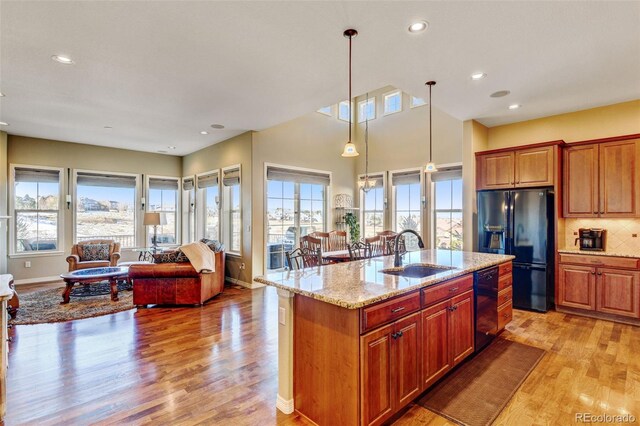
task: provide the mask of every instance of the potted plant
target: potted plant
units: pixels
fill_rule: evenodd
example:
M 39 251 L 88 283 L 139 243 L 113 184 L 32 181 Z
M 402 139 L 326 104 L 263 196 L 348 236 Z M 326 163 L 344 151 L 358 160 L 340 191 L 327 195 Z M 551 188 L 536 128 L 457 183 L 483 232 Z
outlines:
M 352 243 L 358 241 L 360 237 L 360 231 L 359 226 L 356 215 L 352 212 L 347 212 L 344 216 L 344 220 L 349 229 L 350 240 Z

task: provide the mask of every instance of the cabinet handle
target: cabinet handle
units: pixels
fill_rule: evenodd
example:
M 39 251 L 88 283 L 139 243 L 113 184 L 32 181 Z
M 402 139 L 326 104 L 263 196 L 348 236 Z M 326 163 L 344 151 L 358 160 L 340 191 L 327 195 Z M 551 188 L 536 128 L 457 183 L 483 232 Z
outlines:
M 593 270 L 591 273 L 591 275 L 595 275 L 596 274 Z
M 396 309 L 391 309 L 392 314 L 393 313 L 396 313 L 404 310 L 405 308 L 403 305 L 402 307 L 394 308 Z
M 403 336 L 403 332 L 402 331 L 398 331 L 400 332 L 392 333 L 392 338 L 397 339 Z
M 600 211 L 600 214 L 604 214 L 605 212 L 604 211 Z
M 600 276 L 603 274 L 600 272 L 598 272 L 597 275 Z
M 450 292 L 454 292 L 458 290 L 458 287 L 452 287 L 454 288 L 450 288 L 449 291 Z

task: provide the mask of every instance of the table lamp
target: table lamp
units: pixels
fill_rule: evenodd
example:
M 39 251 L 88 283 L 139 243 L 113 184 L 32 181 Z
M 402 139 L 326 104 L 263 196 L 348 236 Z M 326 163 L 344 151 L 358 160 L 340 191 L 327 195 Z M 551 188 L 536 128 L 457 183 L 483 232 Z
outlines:
M 165 215 L 160 213 L 154 212 L 147 212 L 144 214 L 143 225 L 146 226 L 153 226 L 154 230 L 154 235 L 152 241 L 152 245 L 155 251 L 157 247 L 157 227 L 160 225 L 164 225 L 167 223 Z

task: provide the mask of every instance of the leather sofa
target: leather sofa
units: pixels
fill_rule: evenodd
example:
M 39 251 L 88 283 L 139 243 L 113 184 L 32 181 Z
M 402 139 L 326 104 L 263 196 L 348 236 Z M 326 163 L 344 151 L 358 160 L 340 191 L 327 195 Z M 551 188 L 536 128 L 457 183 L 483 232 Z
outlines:
M 215 260 L 215 272 L 206 274 L 198 273 L 189 262 L 173 263 L 134 264 L 129 267 L 129 277 L 133 283 L 133 304 L 140 308 L 151 304 L 162 305 L 194 305 L 199 306 L 208 300 L 223 292 L 225 271 L 225 251 L 214 252 Z

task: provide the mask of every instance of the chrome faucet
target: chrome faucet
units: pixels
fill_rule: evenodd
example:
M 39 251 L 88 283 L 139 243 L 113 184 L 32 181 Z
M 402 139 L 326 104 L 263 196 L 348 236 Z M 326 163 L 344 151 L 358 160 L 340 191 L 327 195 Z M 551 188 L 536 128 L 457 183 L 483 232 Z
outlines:
M 394 262 L 394 267 L 401 267 L 401 261 L 400 252 L 398 249 L 399 240 L 402 235 L 406 233 L 410 233 L 415 235 L 418 240 L 418 247 L 422 249 L 424 245 L 423 241 L 419 234 L 415 231 L 410 229 L 405 229 L 396 235 L 394 242 L 395 253 Z

